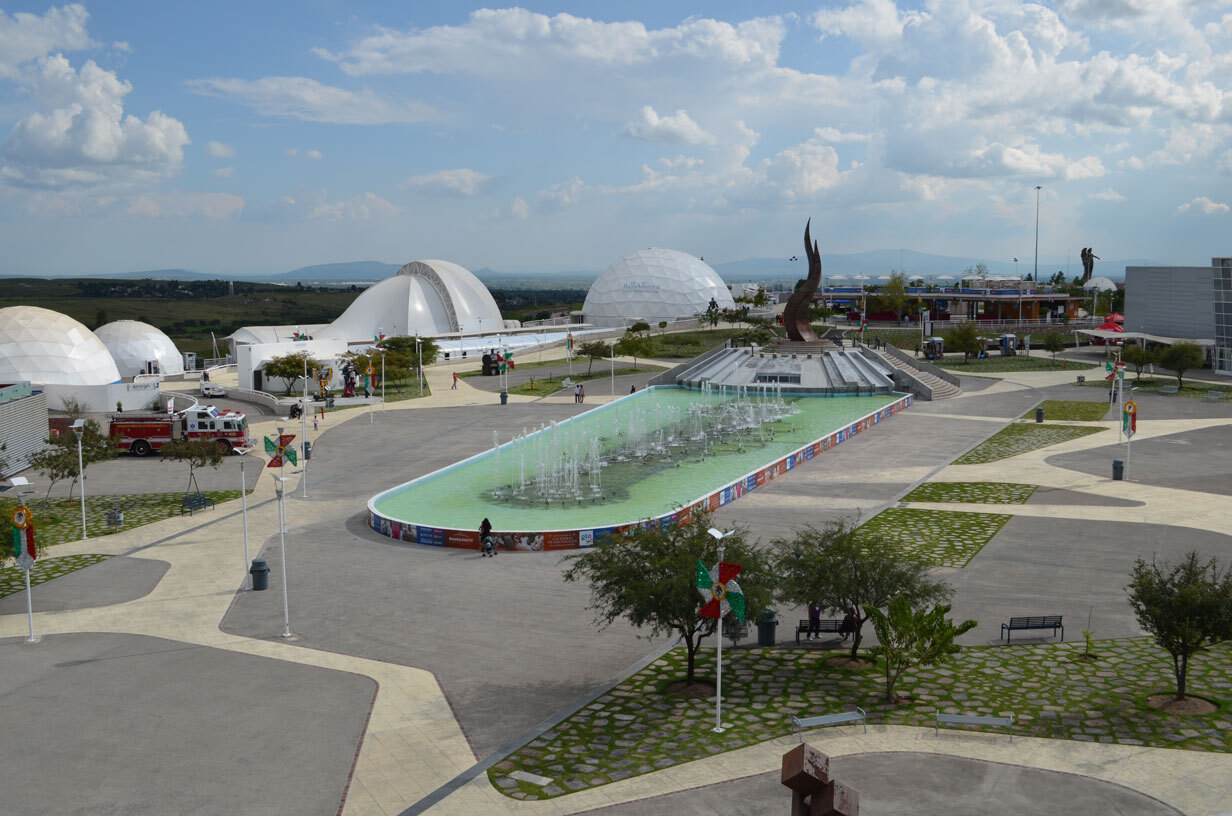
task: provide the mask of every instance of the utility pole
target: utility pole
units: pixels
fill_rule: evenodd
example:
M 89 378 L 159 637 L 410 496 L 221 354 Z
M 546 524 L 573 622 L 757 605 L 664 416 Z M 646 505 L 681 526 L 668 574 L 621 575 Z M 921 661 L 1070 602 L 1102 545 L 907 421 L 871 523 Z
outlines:
M 1038 251 L 1039 229 L 1039 203 L 1040 191 L 1042 187 L 1037 185 L 1035 188 L 1037 194 L 1036 207 L 1035 240 L 1034 280 L 1038 280 Z

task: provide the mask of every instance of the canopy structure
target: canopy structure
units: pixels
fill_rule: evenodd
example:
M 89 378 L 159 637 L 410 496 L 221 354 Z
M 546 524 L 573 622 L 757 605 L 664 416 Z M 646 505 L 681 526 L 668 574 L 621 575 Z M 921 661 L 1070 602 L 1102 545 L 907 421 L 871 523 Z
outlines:
M 1167 345 L 1172 345 L 1182 342 L 1190 342 L 1199 346 L 1208 347 L 1215 345 L 1215 341 L 1211 339 L 1169 337 L 1141 332 L 1120 331 L 1101 329 L 1076 329 L 1074 333 L 1104 340 L 1142 340 Z

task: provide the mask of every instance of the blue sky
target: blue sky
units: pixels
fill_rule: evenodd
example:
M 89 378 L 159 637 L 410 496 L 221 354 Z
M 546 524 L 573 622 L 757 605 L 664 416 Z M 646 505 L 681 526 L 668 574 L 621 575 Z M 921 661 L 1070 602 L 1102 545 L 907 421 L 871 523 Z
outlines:
M 500 270 L 596 270 L 645 245 L 668 246 L 720 261 L 799 254 L 802 225 L 810 216 L 824 253 L 896 248 L 1005 260 L 1034 254 L 1035 185 L 1040 185 L 1040 257 L 1057 261 L 1087 245 L 1104 258 L 1147 257 L 1174 263 L 1205 263 L 1232 250 L 1232 0 L 1063 0 L 1053 3 L 865 0 L 816 4 L 537 3 L 508 9 L 394 2 L 10 4 L 0 14 L 0 272 L 42 274 L 123 272 L 174 266 L 221 274 L 271 273 L 309 264 L 366 259 L 396 263 L 431 257 Z

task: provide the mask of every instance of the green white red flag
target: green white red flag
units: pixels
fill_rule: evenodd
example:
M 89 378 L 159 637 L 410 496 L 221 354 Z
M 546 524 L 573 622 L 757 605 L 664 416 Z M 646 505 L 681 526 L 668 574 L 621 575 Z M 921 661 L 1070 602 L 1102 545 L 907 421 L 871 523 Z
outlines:
M 731 611 L 740 622 L 745 620 L 745 597 L 735 577 L 743 570 L 741 565 L 723 562 L 708 570 L 700 559 L 697 563 L 696 585 L 705 602 L 698 613 L 700 617 L 719 619 Z

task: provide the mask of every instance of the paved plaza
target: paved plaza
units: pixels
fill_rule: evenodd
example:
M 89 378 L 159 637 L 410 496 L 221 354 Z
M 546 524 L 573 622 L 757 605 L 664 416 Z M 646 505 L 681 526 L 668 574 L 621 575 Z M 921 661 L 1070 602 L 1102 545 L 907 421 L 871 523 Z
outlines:
M 248 504 L 249 547 L 272 566 L 271 592 L 245 593 L 240 502 L 58 547 L 52 556 L 97 552 L 118 556 L 40 585 L 34 592 L 38 643 L 27 644 L 24 594 L 0 599 L 0 730 L 23 746 L 19 757 L 0 768 L 6 811 L 31 815 L 106 812 L 373 814 L 786 812 L 789 799 L 777 781 L 778 759 L 795 741 L 780 736 L 543 801 L 518 801 L 494 788 L 485 770 L 662 653 L 670 642 L 647 640 L 621 622 L 601 632 L 592 624 L 587 587 L 562 583 L 559 553 L 504 553 L 495 558 L 392 541 L 364 527 L 365 500 L 377 492 L 487 449 L 522 431 L 587 410 L 607 398 L 593 391 L 581 407 L 568 395 L 499 405 L 495 394 L 464 379 L 451 391 L 448 367 L 430 369 L 431 398 L 330 413 L 317 432 L 305 499 L 296 481 L 286 505 L 291 638 L 282 638 L 281 560 L 271 471 L 263 471 Z M 961 397 L 917 405 L 719 511 L 717 523 L 742 525 L 763 541 L 840 518 L 869 518 L 886 509 L 1009 515 L 966 565 L 939 570 L 957 589 L 953 615 L 980 621 L 962 642 L 991 645 L 1010 614 L 1065 614 L 1068 640 L 1080 640 L 1089 615 L 1100 639 L 1139 636 L 1122 588 L 1134 558 L 1175 557 L 1189 549 L 1232 559 L 1232 469 L 1227 454 L 1232 406 L 1144 394 L 1129 481 L 1112 482 L 1107 473 L 1118 449 L 1113 421 L 1074 424 L 1109 429 L 983 464 L 951 464 L 1045 399 L 1091 399 L 1101 392 L 1072 384 L 1072 371 L 969 378 Z M 1217 814 L 1232 811 L 1232 758 L 1224 753 L 986 733 L 947 732 L 904 723 L 810 731 L 808 740 L 835 757 L 836 776 L 860 789 L 865 813 L 1093 812 Z M 92 494 L 165 490 L 172 465 L 123 459 L 90 468 Z M 1022 503 L 902 500 L 918 484 L 940 482 L 1038 485 Z M 234 459 L 205 477 L 239 488 Z M 273 417 L 252 417 L 256 434 L 273 434 Z M 55 784 L 29 785 L 40 769 L 55 771 Z M 777 631 L 783 650 L 795 649 L 792 628 Z M 803 617 L 803 610 L 783 608 L 779 619 Z

